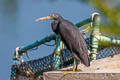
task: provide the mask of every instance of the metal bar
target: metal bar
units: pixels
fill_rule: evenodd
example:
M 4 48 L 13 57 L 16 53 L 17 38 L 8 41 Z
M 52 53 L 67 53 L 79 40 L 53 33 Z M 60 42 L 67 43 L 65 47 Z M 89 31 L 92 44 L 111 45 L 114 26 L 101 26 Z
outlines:
M 51 34 L 47 36 L 39 41 L 37 41 L 31 44 L 26 46 L 19 50 L 19 55 L 22 55 L 22 53 L 26 52 L 26 51 L 36 47 L 47 42 L 51 42 L 49 41 L 57 39 L 56 38 L 56 34 Z
M 118 46 L 116 45 L 120 46 L 120 40 L 114 38 L 110 38 L 105 36 L 100 35 L 102 36 L 95 36 L 98 41 L 99 41 L 99 45 L 102 46 L 107 46 L 108 47 L 113 45 Z
M 84 25 L 89 23 L 92 22 L 91 18 L 87 18 L 89 19 L 86 19 L 76 24 L 75 25 L 79 28 Z

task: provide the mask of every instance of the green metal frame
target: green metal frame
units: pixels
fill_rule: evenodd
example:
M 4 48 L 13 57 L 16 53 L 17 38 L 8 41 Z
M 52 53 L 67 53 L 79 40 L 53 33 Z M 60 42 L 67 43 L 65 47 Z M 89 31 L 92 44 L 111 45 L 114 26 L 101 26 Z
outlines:
M 104 46 L 110 46 L 117 45 L 115 46 L 120 45 L 120 40 L 114 39 L 116 38 L 111 38 L 104 36 L 101 35 L 100 31 L 99 27 L 100 29 L 100 15 L 97 13 L 93 13 L 92 16 L 91 20 L 92 19 L 93 20 L 92 23 L 92 27 L 93 27 L 90 38 L 91 38 L 91 44 L 90 42 L 91 46 L 90 44 L 91 47 L 90 52 L 91 52 L 90 56 L 91 60 L 96 60 L 96 56 L 98 52 L 97 49 L 98 51 L 98 47 L 99 45 Z
M 84 25 L 90 23 L 92 23 L 92 30 L 90 38 L 91 38 L 91 44 L 90 42 L 91 46 L 90 51 L 91 53 L 90 58 L 91 56 L 91 60 L 96 60 L 96 54 L 99 52 L 97 51 L 99 44 L 100 46 L 102 42 L 104 47 L 104 43 L 106 43 L 106 42 L 111 45 L 120 45 L 120 40 L 115 40 L 117 39 L 107 37 L 100 35 L 99 29 L 100 23 L 100 17 L 98 13 L 94 13 L 93 15 L 92 13 L 92 17 L 84 20 L 76 24 L 77 27 L 79 28 Z M 39 41 L 37 41 L 20 49 L 18 52 L 18 56 L 22 56 L 23 54 L 24 53 L 31 49 L 46 43 L 46 42 L 50 42 L 52 40 L 56 40 L 57 37 L 56 34 L 52 33 L 54 34 L 51 34 L 47 36 Z M 56 49 L 54 51 L 54 61 L 53 68 L 54 70 L 59 69 L 61 58 L 61 53 L 63 42 L 59 39 L 57 40 Z M 16 52 L 14 52 L 14 55 L 13 60 L 15 63 L 16 64 L 19 59 L 18 58 L 16 54 Z

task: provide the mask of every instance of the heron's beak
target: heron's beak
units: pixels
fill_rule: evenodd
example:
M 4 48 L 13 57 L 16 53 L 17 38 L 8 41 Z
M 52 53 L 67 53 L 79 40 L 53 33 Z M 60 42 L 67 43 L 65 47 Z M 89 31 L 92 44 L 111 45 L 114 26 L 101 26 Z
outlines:
M 37 21 L 47 20 L 54 19 L 50 16 L 47 16 L 45 17 L 39 18 L 34 21 Z

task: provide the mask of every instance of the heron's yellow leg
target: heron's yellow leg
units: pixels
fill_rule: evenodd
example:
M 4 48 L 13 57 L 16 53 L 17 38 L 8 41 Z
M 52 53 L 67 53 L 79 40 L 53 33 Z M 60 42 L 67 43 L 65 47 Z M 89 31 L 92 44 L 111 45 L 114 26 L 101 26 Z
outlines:
M 78 65 L 78 61 L 75 59 L 74 58 L 73 69 L 74 70 L 68 71 L 63 71 L 64 74 L 69 74 L 73 72 L 80 72 L 82 70 L 77 70 Z
M 73 72 L 76 72 L 77 70 L 78 62 L 75 58 L 74 60 L 73 67 Z

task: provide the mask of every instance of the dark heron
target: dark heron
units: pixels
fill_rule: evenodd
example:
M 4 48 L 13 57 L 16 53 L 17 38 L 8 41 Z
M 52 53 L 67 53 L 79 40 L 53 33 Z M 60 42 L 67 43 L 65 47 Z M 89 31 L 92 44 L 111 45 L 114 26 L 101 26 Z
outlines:
M 81 61 L 85 66 L 89 67 L 90 65 L 90 60 L 88 55 L 88 51 L 86 43 L 82 34 L 77 28 L 77 27 L 74 26 L 72 22 L 69 21 L 62 18 L 63 17 L 58 14 L 52 14 L 49 16 L 44 17 L 37 19 L 36 20 L 36 21 L 47 20 L 55 20 L 51 23 L 52 29 L 60 38 L 66 46 L 71 52 L 74 57 L 73 70 L 74 71 L 78 70 L 77 69 L 78 61 Z

